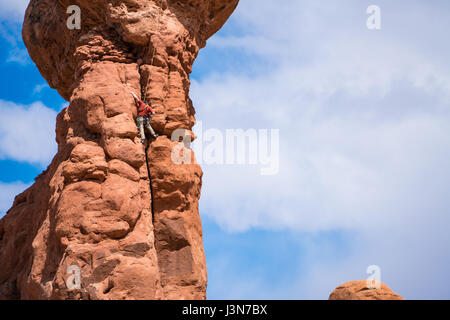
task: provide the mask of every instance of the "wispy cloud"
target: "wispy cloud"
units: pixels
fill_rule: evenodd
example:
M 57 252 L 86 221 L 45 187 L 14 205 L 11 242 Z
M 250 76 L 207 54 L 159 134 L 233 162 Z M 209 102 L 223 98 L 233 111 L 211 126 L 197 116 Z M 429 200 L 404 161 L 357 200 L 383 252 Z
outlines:
M 6 60 L 6 62 L 12 62 L 17 63 L 21 65 L 26 65 L 30 62 L 28 52 L 27 53 L 26 49 L 23 49 L 16 47 L 10 50 L 9 56 Z
M 31 60 L 21 38 L 21 25 L 16 22 L 4 22 L 0 21 L 0 36 L 9 44 L 9 48 L 5 48 L 10 51 L 5 62 L 13 63 L 17 63 L 21 65 L 25 65 L 30 64 Z
M 0 0 L 0 9 L 1 7 L 0 16 L 0 21 L 21 22 L 22 22 L 25 12 L 29 2 L 29 0 L 16 0 L 12 1 L 8 0 Z
M 33 92 L 35 94 L 39 94 L 45 89 L 50 88 L 48 84 L 46 83 L 41 83 L 43 84 L 38 84 L 34 87 Z

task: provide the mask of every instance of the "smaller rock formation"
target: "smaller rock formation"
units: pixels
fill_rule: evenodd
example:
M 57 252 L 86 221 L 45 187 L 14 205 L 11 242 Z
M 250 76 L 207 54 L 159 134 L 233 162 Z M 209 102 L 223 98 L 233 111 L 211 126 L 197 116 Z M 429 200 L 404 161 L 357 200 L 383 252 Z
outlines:
M 337 287 L 330 295 L 329 300 L 405 300 L 401 296 L 395 293 L 386 285 L 381 283 L 381 287 L 378 289 L 368 289 L 366 280 L 362 280 L 360 281 L 351 281 Z

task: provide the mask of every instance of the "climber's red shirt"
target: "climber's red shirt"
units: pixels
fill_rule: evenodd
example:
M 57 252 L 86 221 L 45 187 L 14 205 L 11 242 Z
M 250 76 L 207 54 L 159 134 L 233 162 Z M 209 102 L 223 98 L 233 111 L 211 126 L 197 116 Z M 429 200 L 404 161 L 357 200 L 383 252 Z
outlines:
M 138 115 L 139 117 L 143 117 L 148 116 L 149 113 L 153 114 L 154 112 L 154 110 L 148 105 L 143 102 L 144 101 L 139 100 L 138 105 Z

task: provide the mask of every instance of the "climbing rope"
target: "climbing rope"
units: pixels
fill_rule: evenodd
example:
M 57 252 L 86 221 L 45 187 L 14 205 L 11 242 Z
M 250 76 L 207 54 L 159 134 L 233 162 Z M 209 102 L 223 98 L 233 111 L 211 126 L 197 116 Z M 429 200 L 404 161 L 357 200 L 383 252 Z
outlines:
M 148 152 L 148 151 L 150 144 L 148 143 L 146 148 L 145 149 L 145 155 L 147 170 L 149 182 L 150 191 L 151 203 L 152 222 L 153 225 L 154 223 L 154 216 L 155 218 L 154 209 L 154 201 L 153 190 L 151 174 L 149 161 Z
M 152 182 L 149 157 L 148 152 L 150 145 L 149 141 L 146 146 L 145 149 L 145 156 L 149 183 L 151 202 L 152 224 L 154 225 L 155 216 L 154 211 L 154 198 Z M 160 23 L 161 17 L 163 14 L 163 0 L 160 0 L 160 3 L 161 13 L 158 17 L 157 26 L 157 35 L 160 35 L 161 30 L 159 29 L 161 28 Z M 145 87 L 143 87 L 141 91 L 141 95 L 142 97 L 146 98 L 147 91 L 150 81 L 150 76 L 149 74 Z M 154 62 L 154 58 L 156 53 L 156 45 L 154 45 L 151 61 L 150 65 L 152 66 Z M 151 43 L 151 39 L 149 39 L 149 43 Z M 148 49 L 149 51 L 150 49 L 150 45 Z

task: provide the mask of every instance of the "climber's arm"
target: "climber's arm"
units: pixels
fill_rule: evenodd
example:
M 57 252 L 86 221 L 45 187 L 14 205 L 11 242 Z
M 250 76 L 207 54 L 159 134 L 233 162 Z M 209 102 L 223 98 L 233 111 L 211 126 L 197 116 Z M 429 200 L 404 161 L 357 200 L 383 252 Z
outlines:
M 151 114 L 155 114 L 155 112 L 148 104 L 147 108 L 150 112 Z
M 134 99 L 136 103 L 138 103 L 140 99 L 139 99 L 135 93 L 130 91 L 130 92 Z

